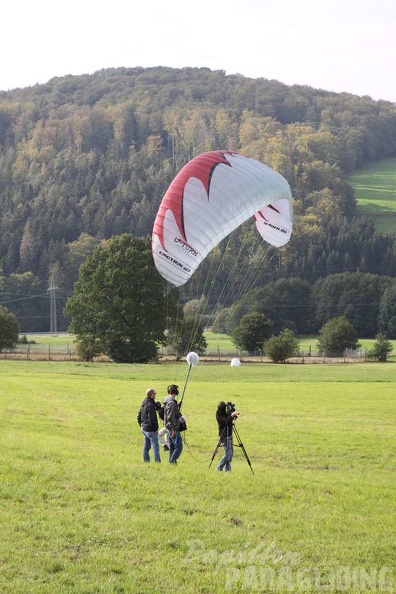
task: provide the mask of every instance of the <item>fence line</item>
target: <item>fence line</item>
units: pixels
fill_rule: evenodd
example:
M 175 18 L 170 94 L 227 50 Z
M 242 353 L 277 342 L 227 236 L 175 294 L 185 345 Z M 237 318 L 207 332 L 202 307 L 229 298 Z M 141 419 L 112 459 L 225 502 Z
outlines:
M 4 349 L 0 351 L 0 360 L 32 360 L 36 361 L 40 360 L 45 361 L 77 361 L 81 360 L 77 352 L 75 343 L 59 344 L 51 344 L 21 343 L 10 349 Z M 337 357 L 318 351 L 314 350 L 310 348 L 305 351 L 300 351 L 297 356 L 289 359 L 290 362 L 298 362 L 302 363 L 312 361 L 318 362 L 347 361 L 368 360 L 367 350 L 361 349 L 346 349 L 343 354 Z M 225 362 L 229 361 L 233 358 L 238 358 L 242 361 L 259 362 L 270 362 L 269 358 L 262 351 L 258 351 L 253 354 L 233 348 L 221 350 L 219 346 L 215 349 L 209 349 L 201 356 L 202 360 Z M 159 352 L 159 359 L 164 361 L 179 360 L 184 360 L 184 355 L 180 357 L 166 349 L 162 348 Z M 94 359 L 96 361 L 110 361 L 110 357 L 102 356 Z
M 42 344 L 28 343 L 26 344 L 17 344 L 13 349 L 4 349 L 0 351 L 0 359 L 35 360 L 79 360 L 75 345 L 71 344 L 53 345 L 55 344 Z

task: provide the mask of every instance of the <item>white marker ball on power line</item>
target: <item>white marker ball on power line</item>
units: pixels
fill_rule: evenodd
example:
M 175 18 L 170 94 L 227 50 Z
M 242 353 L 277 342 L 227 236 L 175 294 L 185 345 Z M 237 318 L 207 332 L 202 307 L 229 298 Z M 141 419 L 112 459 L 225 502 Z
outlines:
M 194 352 L 190 352 L 186 357 L 186 361 L 189 362 L 187 363 L 193 367 L 197 366 L 199 363 L 199 358 L 198 354 Z

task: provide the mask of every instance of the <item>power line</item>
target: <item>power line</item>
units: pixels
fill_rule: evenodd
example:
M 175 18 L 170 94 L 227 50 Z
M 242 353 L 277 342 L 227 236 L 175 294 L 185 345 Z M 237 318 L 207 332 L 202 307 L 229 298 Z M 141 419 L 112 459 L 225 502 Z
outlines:
M 0 302 L 3 304 L 7 304 L 14 303 L 22 301 L 30 300 L 31 299 L 35 299 L 43 297 L 47 298 L 49 296 L 46 294 L 42 294 L 38 295 L 33 295 L 26 297 L 22 297 L 18 299 L 14 299 Z

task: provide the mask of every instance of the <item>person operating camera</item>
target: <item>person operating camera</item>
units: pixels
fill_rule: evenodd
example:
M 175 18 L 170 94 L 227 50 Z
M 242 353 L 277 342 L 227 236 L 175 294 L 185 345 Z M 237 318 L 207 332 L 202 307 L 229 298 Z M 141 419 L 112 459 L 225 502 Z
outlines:
M 236 411 L 234 405 L 221 401 L 218 405 L 216 413 L 216 420 L 218 424 L 218 429 L 220 438 L 220 442 L 224 449 L 224 454 L 217 468 L 218 471 L 231 471 L 231 463 L 233 456 L 233 421 L 239 416 L 239 412 Z

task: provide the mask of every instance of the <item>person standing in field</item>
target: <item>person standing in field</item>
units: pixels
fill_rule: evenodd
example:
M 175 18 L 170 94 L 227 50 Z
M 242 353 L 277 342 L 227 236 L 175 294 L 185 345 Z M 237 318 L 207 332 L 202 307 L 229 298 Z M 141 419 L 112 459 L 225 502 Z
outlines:
M 236 410 L 228 411 L 226 402 L 222 401 L 217 404 L 218 406 L 216 412 L 216 419 L 218 426 L 218 430 L 221 443 L 224 449 L 224 454 L 217 468 L 217 471 L 231 471 L 231 464 L 233 457 L 233 421 L 240 415 Z
M 177 461 L 181 454 L 183 449 L 183 443 L 181 434 L 179 430 L 181 414 L 176 399 L 179 393 L 178 386 L 173 384 L 170 384 L 167 389 L 168 395 L 164 400 L 164 424 L 168 432 L 169 462 L 171 464 L 177 464 Z
M 157 407 L 155 403 L 156 391 L 152 388 L 146 389 L 146 396 L 140 408 L 137 419 L 140 426 L 144 438 L 143 447 L 143 462 L 150 462 L 150 456 L 149 451 L 152 447 L 155 463 L 161 463 L 158 433 L 159 425 L 157 415 Z

